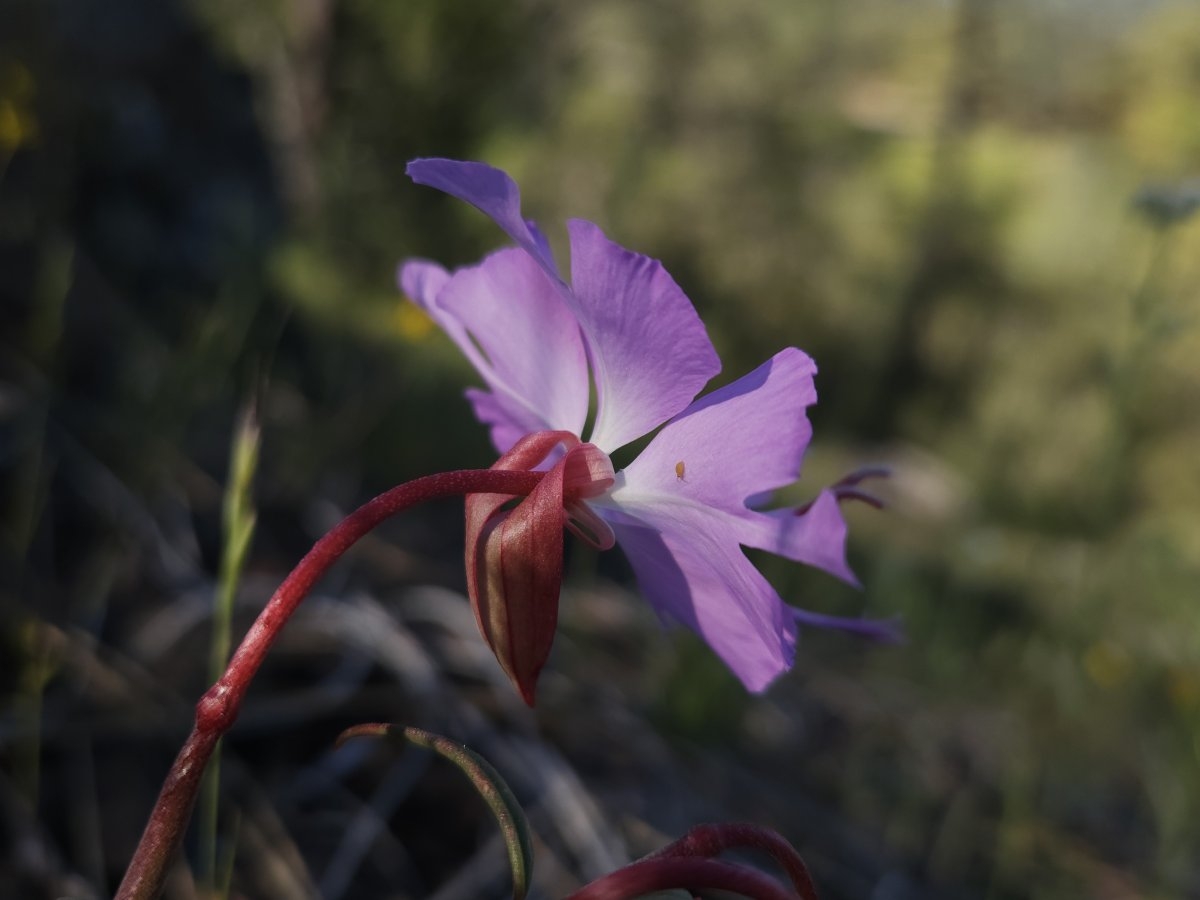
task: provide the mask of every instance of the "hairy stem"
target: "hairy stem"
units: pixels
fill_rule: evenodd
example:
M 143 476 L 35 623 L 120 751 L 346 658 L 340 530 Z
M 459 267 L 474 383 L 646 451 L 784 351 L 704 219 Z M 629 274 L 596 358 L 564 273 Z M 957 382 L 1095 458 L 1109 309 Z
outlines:
M 223 676 L 205 693 L 197 705 L 194 727 L 168 773 L 140 841 L 116 895 L 116 900 L 151 900 L 160 894 L 169 862 L 182 841 L 205 768 L 221 736 L 233 725 L 251 681 L 289 618 L 315 584 L 350 546 L 386 519 L 418 503 L 446 497 L 478 493 L 528 495 L 544 476 L 539 472 L 491 470 L 461 470 L 415 479 L 381 494 L 352 513 L 319 540 L 274 593 L 232 657 Z

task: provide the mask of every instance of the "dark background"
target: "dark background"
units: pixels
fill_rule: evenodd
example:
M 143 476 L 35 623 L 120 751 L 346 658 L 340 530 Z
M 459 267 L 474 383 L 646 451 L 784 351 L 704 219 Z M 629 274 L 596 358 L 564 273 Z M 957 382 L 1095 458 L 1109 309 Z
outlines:
M 413 254 L 461 265 L 502 243 L 497 229 L 469 208 L 406 181 L 403 163 L 419 154 L 481 159 L 509 170 L 559 249 L 566 216 L 594 219 L 617 241 L 663 260 L 705 318 L 730 380 L 789 343 L 805 348 L 820 365 L 814 441 L 794 503 L 864 462 L 890 464 L 887 513 L 848 507 L 860 593 L 776 559 L 760 563 L 787 599 L 829 613 L 903 616 L 910 642 L 881 650 L 838 635 L 805 634 L 797 668 L 763 697 L 750 697 L 691 634 L 661 633 L 618 556 L 572 552 L 561 634 L 531 714 L 487 657 L 462 596 L 460 509 L 438 504 L 390 523 L 341 565 L 289 627 L 225 747 L 220 857 L 233 860 L 231 896 L 504 897 L 506 872 L 490 819 L 453 770 L 413 750 L 364 744 L 332 752 L 340 728 L 374 719 L 411 722 L 473 743 L 511 779 L 539 834 L 537 896 L 556 896 L 707 819 L 754 819 L 782 830 L 805 853 L 827 898 L 1178 898 L 1200 895 L 1200 346 L 1196 288 L 1200 267 L 1200 6 L 1187 2 L 987 0 L 684 0 L 491 3 L 486 0 L 1 0 L 0 34 L 0 894 L 18 897 L 103 896 L 113 890 L 205 684 L 229 455 L 241 408 L 257 403 L 262 451 L 251 499 L 259 517 L 233 627 L 235 636 L 319 533 L 372 494 L 419 474 L 493 461 L 460 392 L 474 377 L 456 351 L 395 289 L 395 263 Z M 196 897 L 188 866 L 180 864 L 168 896 Z

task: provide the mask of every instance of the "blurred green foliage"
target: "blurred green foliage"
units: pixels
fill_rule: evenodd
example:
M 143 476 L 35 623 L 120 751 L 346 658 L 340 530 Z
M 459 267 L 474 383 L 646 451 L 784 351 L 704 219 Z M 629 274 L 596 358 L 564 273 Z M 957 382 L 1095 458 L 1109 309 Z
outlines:
M 802 692 L 833 672 L 850 673 L 869 702 L 837 758 L 811 761 L 849 816 L 881 832 L 885 849 L 935 880 L 991 897 L 1189 896 L 1199 890 L 1200 802 L 1200 217 L 1193 216 L 1200 164 L 1200 8 L 1194 2 L 689 0 L 488 3 L 453 0 L 161 4 L 5 1 L 0 39 L 0 263 L 5 591 L 13 614 L 103 628 L 111 585 L 129 586 L 141 564 L 125 535 L 142 521 L 126 494 L 168 522 L 179 495 L 215 524 L 229 428 L 239 399 L 262 384 L 264 510 L 294 508 L 319 487 L 346 501 L 425 470 L 489 463 L 487 442 L 457 394 L 473 376 L 458 355 L 395 291 L 394 265 L 409 254 L 466 264 L 500 243 L 498 231 L 475 212 L 404 179 L 404 161 L 420 154 L 482 159 L 509 170 L 561 252 L 563 218 L 592 218 L 619 242 L 661 259 L 701 310 L 732 379 L 784 344 L 804 347 L 820 365 L 814 445 L 798 500 L 865 460 L 892 464 L 888 514 L 851 508 L 853 556 L 865 594 L 766 559 L 763 566 L 787 595 L 826 611 L 903 615 L 911 642 L 903 650 L 867 651 L 842 639 L 805 635 L 800 673 L 777 690 Z M 742 714 L 711 657 L 684 650 L 665 682 L 661 721 L 694 740 L 705 715 L 727 724 Z M 43 657 L 30 648 L 12 687 L 35 680 Z

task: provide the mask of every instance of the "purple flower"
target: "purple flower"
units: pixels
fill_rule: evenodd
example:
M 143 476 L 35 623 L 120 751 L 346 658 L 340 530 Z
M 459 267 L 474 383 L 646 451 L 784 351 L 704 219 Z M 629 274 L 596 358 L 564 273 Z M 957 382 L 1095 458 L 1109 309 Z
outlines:
M 751 691 L 760 691 L 793 663 L 798 624 L 839 627 L 885 640 L 896 636 L 892 623 L 845 620 L 799 610 L 788 605 L 746 558 L 742 547 L 758 548 L 823 569 L 847 582 L 857 583 L 845 559 L 846 526 L 838 508 L 838 490 L 824 490 L 803 509 L 760 510 L 760 501 L 776 489 L 795 482 L 811 432 L 805 409 L 816 401 L 813 360 L 797 348 L 784 349 L 748 375 L 701 398 L 695 396 L 720 369 L 720 361 L 691 302 L 658 261 L 620 247 L 587 220 L 569 220 L 570 280 L 564 279 L 537 225 L 522 218 L 518 187 L 504 172 L 480 163 L 421 158 L 407 165 L 410 178 L 469 202 L 493 219 L 517 244 L 453 272 L 425 260 L 405 261 L 400 270 L 401 287 L 440 325 L 479 371 L 487 388 L 466 391 L 477 416 L 488 425 L 495 448 L 504 455 L 527 436 L 547 431 L 582 436 L 593 388 L 596 402 L 588 443 L 606 454 L 661 428 L 632 463 L 566 504 L 602 547 L 615 538 L 631 562 L 641 588 L 662 618 L 687 625 L 702 637 Z M 529 700 L 538 660 L 531 675 L 513 676 Z M 558 454 L 556 467 L 582 447 L 563 444 Z M 481 563 L 468 547 L 468 572 Z M 483 551 L 484 563 L 500 556 Z

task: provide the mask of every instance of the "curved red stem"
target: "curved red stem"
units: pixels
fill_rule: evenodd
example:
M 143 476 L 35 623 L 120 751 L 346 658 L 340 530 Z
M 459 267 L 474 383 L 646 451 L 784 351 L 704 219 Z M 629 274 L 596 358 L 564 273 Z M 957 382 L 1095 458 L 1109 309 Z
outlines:
M 274 593 L 230 660 L 224 675 L 208 690 L 197 704 L 194 728 L 169 771 L 138 846 L 116 894 L 116 900 L 150 900 L 161 893 L 168 864 L 181 843 L 205 767 L 218 741 L 235 722 L 243 699 L 266 654 L 304 597 L 346 550 L 384 520 L 418 503 L 441 498 L 477 493 L 528 495 L 544 476 L 541 472 L 489 470 L 461 470 L 423 477 L 398 486 L 368 501 L 320 538 Z
M 594 881 L 570 896 L 566 900 L 627 900 L 660 891 L 683 888 L 691 891 L 714 890 L 728 891 L 753 900 L 795 900 L 795 896 L 766 875 L 745 867 L 722 861 L 690 857 L 657 857 L 636 862 Z
M 725 823 L 698 825 L 679 839 L 647 857 L 646 860 L 654 859 L 684 857 L 711 857 L 730 849 L 757 849 L 770 855 L 785 871 L 802 900 L 818 900 L 815 885 L 803 860 L 789 842 L 774 830 L 747 823 Z

